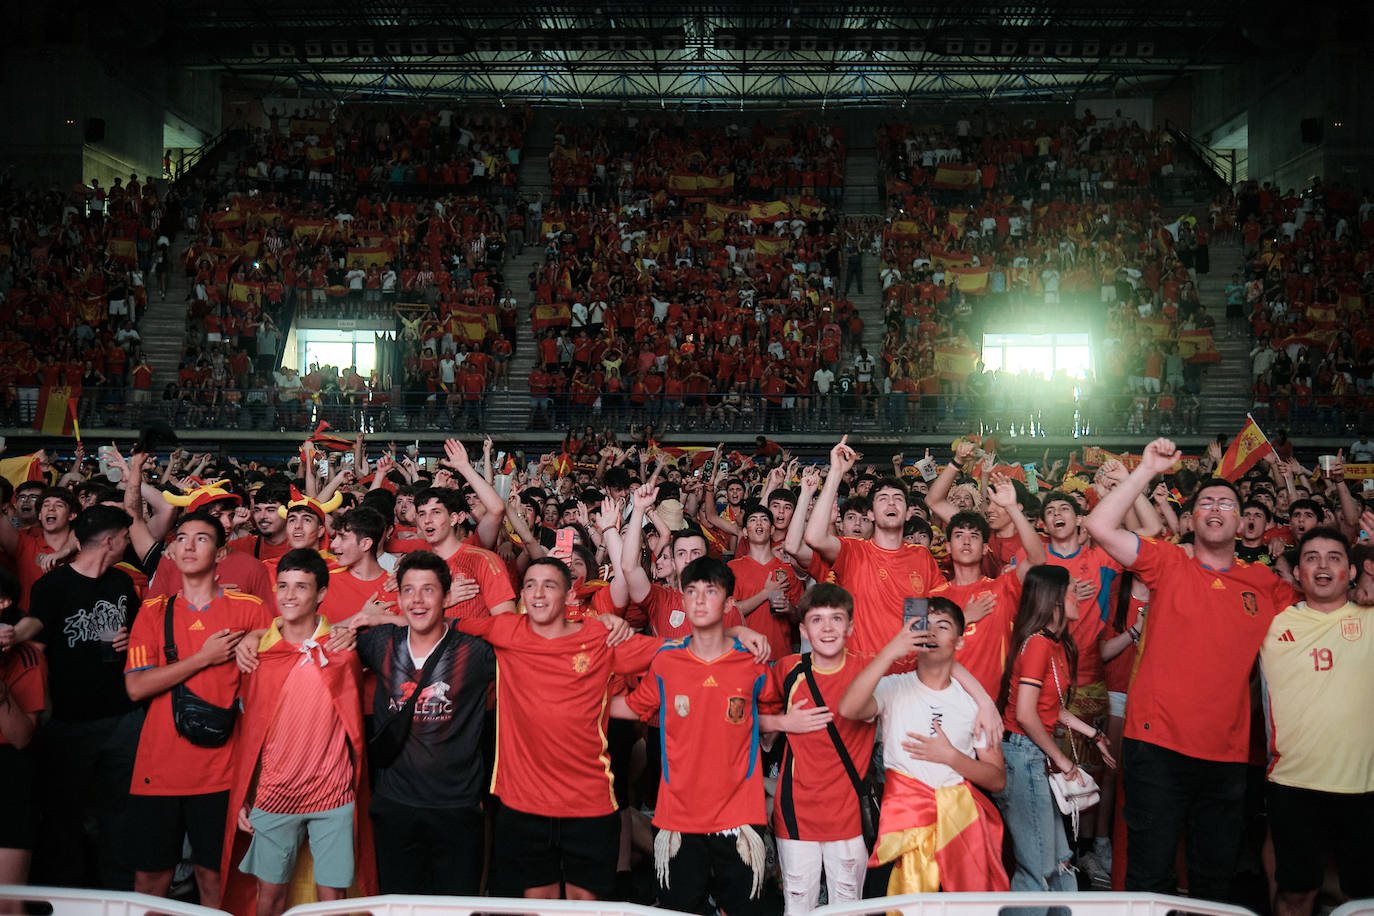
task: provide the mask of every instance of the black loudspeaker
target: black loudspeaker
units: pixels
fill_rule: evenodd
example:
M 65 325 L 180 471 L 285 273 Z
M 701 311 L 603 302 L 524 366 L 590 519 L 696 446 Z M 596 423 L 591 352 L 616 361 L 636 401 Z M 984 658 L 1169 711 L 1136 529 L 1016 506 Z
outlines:
M 1321 143 L 1323 138 L 1323 131 L 1321 119 L 1315 118 L 1306 118 L 1301 121 L 1300 128 L 1302 141 L 1308 143 Z
M 104 118 L 88 118 L 85 127 L 85 141 L 91 143 L 104 141 L 106 124 Z

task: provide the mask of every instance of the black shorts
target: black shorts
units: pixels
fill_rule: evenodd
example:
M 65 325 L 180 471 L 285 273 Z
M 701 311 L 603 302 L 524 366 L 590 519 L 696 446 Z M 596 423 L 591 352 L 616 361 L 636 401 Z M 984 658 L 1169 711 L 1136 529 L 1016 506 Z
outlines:
M 617 860 L 619 855 L 621 820 L 618 812 L 603 816 L 558 818 L 529 814 L 500 804 L 494 819 L 492 859 L 496 864 L 498 893 L 518 898 L 529 888 L 563 884 L 576 886 L 603 900 L 614 898 Z
M 229 791 L 216 793 L 176 796 L 130 795 L 127 811 L 128 822 L 131 826 L 126 858 L 136 870 L 150 872 L 172 870 L 182 859 L 183 837 L 189 837 L 193 863 L 198 866 L 218 871 L 226 825 Z
M 751 896 L 753 873 L 739 855 L 736 836 L 725 834 L 700 834 L 682 833 L 679 851 L 669 860 L 669 884 L 665 887 L 660 883 L 658 890 L 658 906 L 688 914 L 707 912 L 708 895 L 722 911 L 730 916 L 760 916 L 771 911 L 771 903 L 764 898 Z M 762 837 L 765 828 L 755 827 Z
M 1269 821 L 1276 861 L 1275 877 L 1279 891 L 1298 893 L 1316 891 L 1321 887 L 1328 858 L 1334 859 L 1343 892 L 1352 899 L 1374 897 L 1374 870 L 1370 869 L 1369 855 L 1374 846 L 1374 793 L 1342 794 L 1290 787 L 1268 782 L 1266 794 Z
M 1239 319 L 1244 318 L 1244 306 L 1241 304 L 1227 304 L 1225 311 L 1225 317 L 1229 319 Z
M 0 786 L 4 787 L 6 799 L 0 810 L 0 849 L 33 850 L 36 838 L 36 817 L 34 775 L 34 764 L 30 750 L 21 750 L 9 745 L 0 745 Z

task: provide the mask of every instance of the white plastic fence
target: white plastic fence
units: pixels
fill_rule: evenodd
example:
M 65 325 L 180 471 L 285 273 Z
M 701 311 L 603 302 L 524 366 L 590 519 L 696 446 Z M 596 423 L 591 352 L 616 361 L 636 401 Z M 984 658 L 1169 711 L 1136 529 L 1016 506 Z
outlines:
M 1329 916 L 1374 916 L 1374 898 L 1353 900 L 1342 905 L 1333 911 Z
M 283 916 L 344 916 L 350 914 L 366 913 L 375 916 L 467 916 L 471 914 L 508 914 L 515 916 L 558 916 L 562 914 L 577 914 L 581 916 L 664 916 L 674 911 L 611 901 L 579 901 L 509 898 L 386 895 L 381 896 L 302 904 L 288 909 Z
M 29 886 L 12 886 L 0 885 L 0 901 L 15 901 L 50 904 L 54 916 L 150 916 L 155 913 L 170 916 L 224 916 L 223 911 L 142 894 L 93 890 Z
M 1077 893 L 948 893 L 916 894 L 879 898 L 830 905 L 814 910 L 812 916 L 867 916 L 873 914 L 899 913 L 903 916 L 996 916 L 1011 908 L 1004 916 L 1016 916 L 1028 908 L 1043 914 L 1053 908 L 1052 916 L 1066 914 L 1070 916 L 1166 916 L 1171 913 L 1194 914 L 1201 916 L 1256 916 L 1253 912 L 1245 908 L 1168 895 L 1110 892 L 1081 892 Z

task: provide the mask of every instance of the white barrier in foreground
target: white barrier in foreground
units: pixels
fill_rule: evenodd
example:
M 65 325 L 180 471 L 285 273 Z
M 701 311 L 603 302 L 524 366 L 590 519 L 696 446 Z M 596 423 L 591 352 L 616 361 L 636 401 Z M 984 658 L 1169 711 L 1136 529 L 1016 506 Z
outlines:
M 1330 916 L 1374 916 L 1374 898 L 1367 898 L 1350 901 L 1333 910 Z
M 1172 913 L 1206 916 L 1256 916 L 1253 912 L 1245 908 L 1189 898 L 1166 895 L 1116 892 L 1022 893 L 948 893 L 904 895 L 828 905 L 813 911 L 812 916 L 863 916 L 899 913 L 903 916 L 999 916 L 1015 916 L 1028 909 L 1044 914 L 1052 908 L 1052 915 L 1067 913 L 1071 916 L 1165 916 Z
M 287 910 L 284 916 L 345 916 L 351 914 L 365 913 L 377 916 L 467 916 L 471 914 L 497 914 L 501 916 L 559 916 L 563 914 L 583 916 L 664 916 L 674 911 L 612 901 L 580 901 L 509 898 L 386 895 L 297 905 Z
M 11 901 L 45 903 L 51 906 L 54 916 L 152 916 L 159 913 L 168 916 L 225 916 L 219 910 L 137 893 L 30 886 L 0 886 L 0 901 Z

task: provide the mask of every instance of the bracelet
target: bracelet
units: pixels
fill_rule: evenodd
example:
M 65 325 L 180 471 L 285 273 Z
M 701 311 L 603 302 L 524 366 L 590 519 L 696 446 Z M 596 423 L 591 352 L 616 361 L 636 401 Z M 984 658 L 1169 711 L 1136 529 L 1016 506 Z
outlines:
M 1127 633 L 1130 637 L 1133 643 L 1138 643 L 1141 636 L 1141 631 L 1135 626 L 1129 627 Z
M 1096 741 L 1102 739 L 1104 736 L 1104 734 L 1100 728 L 1095 728 L 1090 740 Z

